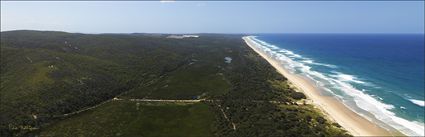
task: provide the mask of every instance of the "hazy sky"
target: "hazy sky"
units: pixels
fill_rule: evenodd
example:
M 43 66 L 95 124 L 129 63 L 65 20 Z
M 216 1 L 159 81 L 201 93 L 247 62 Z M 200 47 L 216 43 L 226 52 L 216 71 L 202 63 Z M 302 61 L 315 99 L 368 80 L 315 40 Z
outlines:
M 76 2 L 7 2 L 1 1 L 1 31 L 22 29 L 41 30 L 52 30 L 89 33 L 122 33 L 143 32 L 166 33 L 196 33 L 200 32 L 217 33 L 424 33 L 424 1 L 397 2 L 393 1 L 381 2 L 364 1 L 360 2 L 327 2 L 323 1 L 313 2 L 304 1 L 298 2 L 283 1 L 273 2 L 245 2 L 241 1 L 231 2 L 218 1 L 214 2 L 139 2 L 135 1 L 119 2 L 102 2 L 98 1 L 86 2 L 82 1 Z

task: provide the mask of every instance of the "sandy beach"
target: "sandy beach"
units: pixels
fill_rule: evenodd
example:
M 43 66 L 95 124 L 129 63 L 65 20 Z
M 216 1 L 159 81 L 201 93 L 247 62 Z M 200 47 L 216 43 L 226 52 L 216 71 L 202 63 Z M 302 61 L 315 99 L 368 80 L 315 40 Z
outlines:
M 270 63 L 277 71 L 283 75 L 295 86 L 305 94 L 308 98 L 312 100 L 314 105 L 318 107 L 329 119 L 334 121 L 341 125 L 345 129 L 350 133 L 355 136 L 390 136 L 401 135 L 396 131 L 389 131 L 370 121 L 364 118 L 351 110 L 339 101 L 333 97 L 320 95 L 319 90 L 315 87 L 313 83 L 302 77 L 294 74 L 289 73 L 283 66 L 279 65 L 280 63 L 256 47 L 259 47 L 254 44 L 256 44 L 246 37 L 243 38 L 249 47 L 250 47 Z

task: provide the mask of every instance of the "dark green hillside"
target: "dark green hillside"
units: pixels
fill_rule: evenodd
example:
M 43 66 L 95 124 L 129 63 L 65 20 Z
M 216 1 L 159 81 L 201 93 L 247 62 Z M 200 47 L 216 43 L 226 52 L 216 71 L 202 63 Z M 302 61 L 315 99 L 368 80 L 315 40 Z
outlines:
M 288 87 L 286 79 L 276 72 L 276 70 L 247 46 L 239 35 L 201 34 L 199 38 L 171 39 L 165 35 L 135 34 L 83 34 L 47 31 L 11 31 L 1 33 L 1 87 L 0 122 L 1 136 L 28 136 L 36 134 L 62 136 L 114 136 L 118 133 L 123 136 L 143 135 L 148 136 L 182 136 L 191 128 L 193 135 L 238 136 L 326 136 L 347 135 L 344 131 L 332 124 L 309 105 L 298 105 L 294 103 L 304 96 Z M 126 102 L 132 99 L 152 99 L 185 100 L 202 99 L 203 101 L 190 105 L 172 102 L 151 106 L 149 102 L 142 102 L 140 105 L 143 110 L 134 110 L 134 102 Z M 225 63 L 225 57 L 233 58 L 230 63 Z M 176 126 L 176 123 L 182 123 L 186 126 Z
M 86 136 L 99 136 L 103 137 L 108 136 L 144 136 L 167 137 L 171 136 L 180 137 L 206 137 L 213 136 L 211 129 L 213 126 L 214 118 L 213 114 L 207 105 L 199 103 L 195 104 L 173 104 L 155 103 L 151 104 L 123 101 L 119 101 L 106 104 L 100 107 L 95 111 L 89 111 L 83 115 L 77 116 L 61 121 L 59 124 L 46 128 L 45 132 L 40 133 L 41 136 L 59 136 L 63 137 Z

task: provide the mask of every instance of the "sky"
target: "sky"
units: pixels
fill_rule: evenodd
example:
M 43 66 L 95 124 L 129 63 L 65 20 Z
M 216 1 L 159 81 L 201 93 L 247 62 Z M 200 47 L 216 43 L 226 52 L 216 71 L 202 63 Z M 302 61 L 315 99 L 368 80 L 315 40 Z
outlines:
M 212 2 L 196 1 L 163 2 L 155 1 L 127 1 L 123 2 L 111 1 L 77 1 L 73 2 L 59 1 L 52 2 L 20 1 L 1 1 L 1 31 L 29 29 L 30 30 L 50 30 L 85 33 L 424 33 L 424 1 L 351 1 L 345 2 L 339 1 L 270 1 L 266 2 L 254 1 L 235 1 L 231 2 L 219 1 Z

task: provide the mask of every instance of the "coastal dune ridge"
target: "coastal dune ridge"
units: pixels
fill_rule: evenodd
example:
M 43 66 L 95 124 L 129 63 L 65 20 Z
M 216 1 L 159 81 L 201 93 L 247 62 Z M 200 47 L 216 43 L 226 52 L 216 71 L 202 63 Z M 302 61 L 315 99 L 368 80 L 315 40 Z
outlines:
M 306 94 L 309 98 L 313 100 L 314 104 L 322 110 L 331 119 L 338 123 L 353 135 L 358 136 L 371 136 L 384 135 L 389 136 L 402 134 L 416 136 L 424 136 L 423 132 L 424 128 L 423 124 L 415 121 L 409 121 L 399 117 L 390 111 L 394 106 L 383 103 L 374 98 L 351 86 L 350 83 L 365 84 L 370 84 L 359 79 L 355 76 L 346 74 L 339 72 L 334 72 L 335 75 L 326 76 L 319 72 L 313 71 L 309 65 L 318 65 L 331 68 L 335 68 L 338 66 L 315 62 L 311 59 L 303 57 L 293 52 L 276 46 L 260 40 L 252 36 L 245 36 L 243 38 L 249 47 L 258 53 L 299 89 Z M 342 90 L 343 96 L 331 92 L 336 89 Z M 299 75 L 294 72 L 300 73 L 306 75 Z M 346 97 L 353 98 L 347 101 Z M 323 95 L 323 93 L 328 93 L 328 96 Z M 359 109 L 363 113 L 358 112 Z M 351 104 L 346 104 L 348 102 Z

